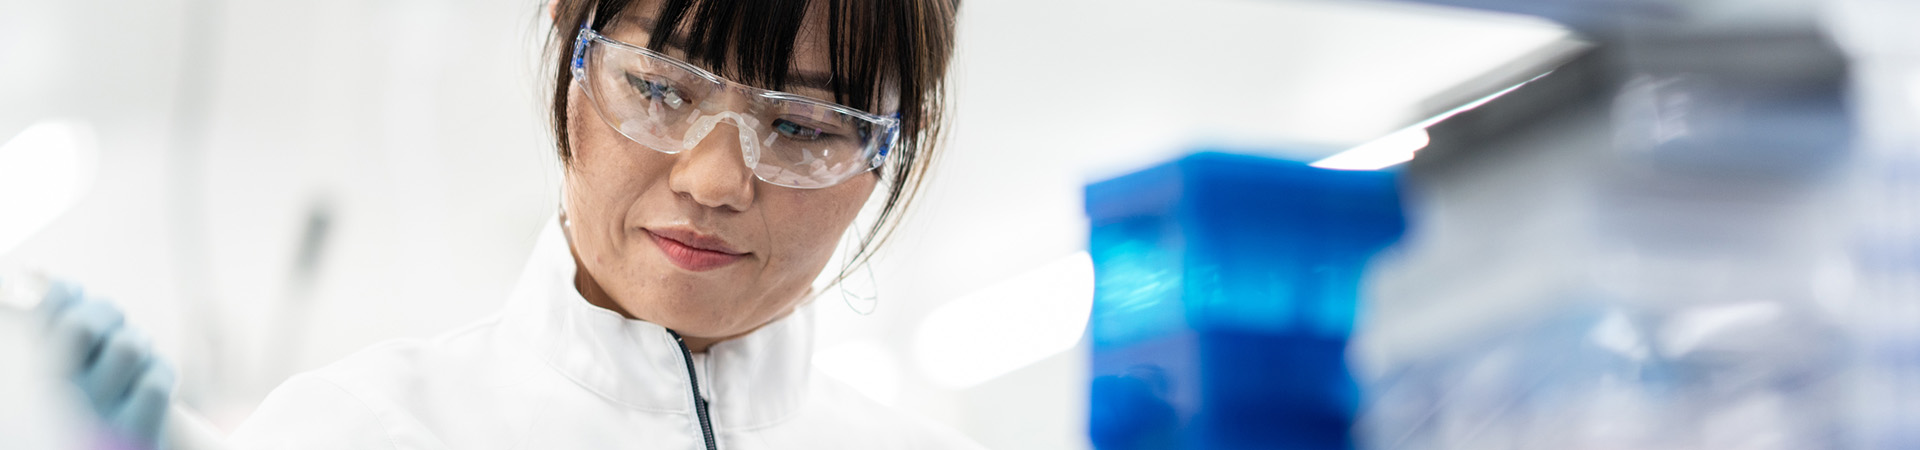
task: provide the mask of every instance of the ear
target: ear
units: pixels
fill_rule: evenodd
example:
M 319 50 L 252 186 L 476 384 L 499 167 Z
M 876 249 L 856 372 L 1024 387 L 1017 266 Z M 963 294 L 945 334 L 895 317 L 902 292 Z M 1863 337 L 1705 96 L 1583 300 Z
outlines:
M 547 7 L 547 11 L 549 14 L 550 20 L 557 21 L 557 10 L 560 0 L 549 0 Z

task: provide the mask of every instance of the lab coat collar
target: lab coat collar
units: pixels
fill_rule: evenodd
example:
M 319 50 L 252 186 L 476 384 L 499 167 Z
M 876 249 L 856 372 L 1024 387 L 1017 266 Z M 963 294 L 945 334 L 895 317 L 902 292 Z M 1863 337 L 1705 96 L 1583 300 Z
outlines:
M 502 318 L 502 325 L 550 367 L 575 383 L 608 399 L 637 410 L 693 414 L 689 382 L 679 345 L 664 327 L 649 322 L 625 318 L 614 312 L 588 303 L 574 285 L 576 265 L 558 220 L 551 221 L 543 231 Z M 745 430 L 773 425 L 797 413 L 807 391 L 813 332 L 810 308 L 800 307 L 792 314 L 741 337 L 717 343 L 695 360 L 702 390 L 710 402 L 710 415 L 717 430 Z

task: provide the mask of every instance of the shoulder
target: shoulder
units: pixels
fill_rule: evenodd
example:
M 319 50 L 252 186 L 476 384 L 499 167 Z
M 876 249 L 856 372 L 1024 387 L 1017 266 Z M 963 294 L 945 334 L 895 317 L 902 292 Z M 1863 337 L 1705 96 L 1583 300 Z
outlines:
M 514 339 L 500 337 L 495 321 L 488 320 L 451 331 L 430 339 L 397 339 L 376 344 L 306 375 L 330 383 L 356 396 L 408 404 L 417 404 L 422 397 L 445 391 L 468 392 L 485 387 L 515 384 L 525 380 L 539 364 L 527 361 L 527 355 Z
M 485 327 L 470 326 L 433 339 L 402 339 L 377 344 L 327 366 L 292 377 L 271 392 L 233 434 L 232 441 L 239 449 L 426 449 L 449 448 L 443 440 L 450 416 L 447 406 L 488 407 L 503 399 L 489 395 L 528 371 L 512 368 L 538 366 L 501 361 L 513 353 L 492 342 Z
M 361 395 L 319 375 L 309 373 L 294 376 L 272 391 L 250 417 L 234 431 L 229 442 L 237 449 L 393 449 L 403 448 L 394 441 L 391 427 L 385 422 L 391 418 L 391 412 Z
M 821 429 L 841 431 L 840 439 L 862 440 L 867 442 L 850 442 L 841 448 L 894 448 L 975 450 L 984 448 L 954 429 L 912 413 L 881 404 L 862 394 L 843 382 L 815 370 L 810 377 L 808 411 L 799 421 L 830 420 L 836 424 L 814 424 Z

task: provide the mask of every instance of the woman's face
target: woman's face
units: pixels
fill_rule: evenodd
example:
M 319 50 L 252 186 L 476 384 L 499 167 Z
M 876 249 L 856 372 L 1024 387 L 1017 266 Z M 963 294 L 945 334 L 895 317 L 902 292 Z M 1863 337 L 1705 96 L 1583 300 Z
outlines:
M 745 165 L 732 122 L 725 121 L 696 146 L 677 154 L 662 153 L 632 141 L 607 126 L 576 83 L 569 94 L 569 134 L 573 157 L 566 169 L 565 205 L 571 243 L 581 268 L 613 304 L 627 316 L 656 323 L 693 338 L 720 339 L 741 335 L 790 312 L 804 298 L 843 234 L 875 187 L 878 177 L 870 172 L 824 189 L 792 189 L 758 181 Z M 827 73 L 829 57 L 821 21 L 810 13 L 795 45 L 795 72 Z M 648 30 L 636 24 L 650 24 L 656 1 L 636 4 L 636 19 L 607 33 L 610 38 L 647 47 Z M 831 92 L 789 87 L 790 92 L 831 101 Z M 682 49 L 668 48 L 663 51 L 685 61 Z

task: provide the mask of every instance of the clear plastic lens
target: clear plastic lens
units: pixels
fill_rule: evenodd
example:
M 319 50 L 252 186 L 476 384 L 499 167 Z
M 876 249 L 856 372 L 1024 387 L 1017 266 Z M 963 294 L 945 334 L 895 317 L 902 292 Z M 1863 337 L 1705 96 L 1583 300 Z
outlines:
M 661 152 L 678 153 L 715 137 L 735 136 L 747 166 L 762 180 L 777 185 L 798 188 L 825 188 L 877 167 L 898 123 L 894 119 L 876 117 L 845 107 L 797 96 L 728 82 L 664 56 L 615 42 L 583 30 L 582 37 L 591 40 L 577 49 L 584 64 L 578 67 L 586 92 L 608 125 L 633 141 Z M 724 129 L 721 124 L 732 125 L 732 130 Z

